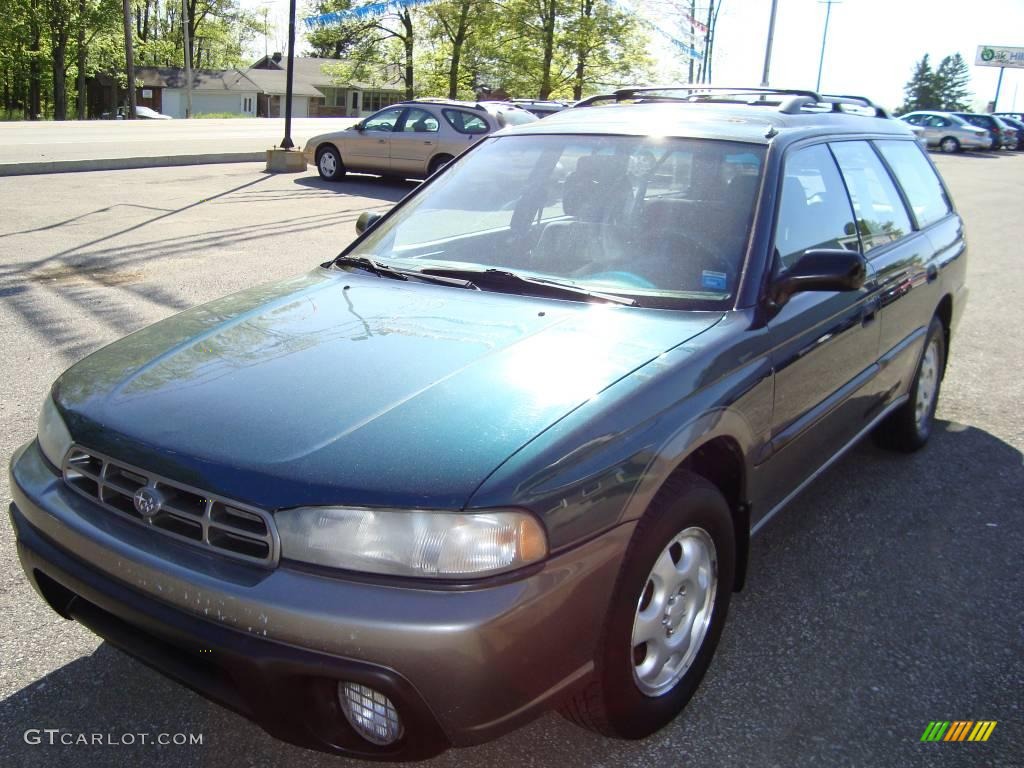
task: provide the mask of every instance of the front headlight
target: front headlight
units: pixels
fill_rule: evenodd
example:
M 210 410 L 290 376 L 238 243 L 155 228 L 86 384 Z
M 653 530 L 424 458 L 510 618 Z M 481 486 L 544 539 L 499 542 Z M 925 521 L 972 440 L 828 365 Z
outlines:
M 472 513 L 446 513 L 416 510 L 385 510 L 361 508 L 307 507 L 279 512 L 276 516 L 283 558 L 326 566 L 380 574 L 443 578 L 480 577 L 518 568 L 541 559 L 547 554 L 546 536 L 540 523 L 529 513 L 507 510 Z
M 38 439 L 41 451 L 50 463 L 60 468 L 65 455 L 72 445 L 72 438 L 51 396 L 48 395 L 43 405 L 38 422 Z

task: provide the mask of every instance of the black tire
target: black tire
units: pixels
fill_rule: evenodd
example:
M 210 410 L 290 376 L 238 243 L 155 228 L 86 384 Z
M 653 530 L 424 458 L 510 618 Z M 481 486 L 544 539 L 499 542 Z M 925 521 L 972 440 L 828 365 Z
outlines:
M 316 155 L 316 165 L 320 177 L 328 181 L 339 181 L 344 178 L 346 171 L 339 152 L 335 147 L 329 145 L 318 148 Z
M 883 447 L 907 453 L 917 451 L 926 444 L 931 434 L 945 366 L 945 330 L 941 321 L 936 316 L 932 320 L 910 390 L 908 401 L 881 423 L 874 431 L 875 442 Z M 918 419 L 918 402 L 923 380 L 921 372 L 926 370 L 926 366 L 934 369 L 933 391 L 929 403 L 922 413 Z M 927 354 L 934 344 L 935 358 L 929 361 Z
M 442 154 L 435 157 L 430 162 L 428 170 L 428 176 L 432 176 L 454 159 L 451 155 Z
M 940 140 L 939 145 L 940 150 L 944 153 L 950 154 L 954 154 L 961 151 L 961 146 L 959 141 L 955 137 L 947 136 Z
M 576 724 L 608 736 L 627 739 L 643 738 L 662 728 L 678 715 L 696 691 L 710 663 L 725 623 L 734 583 L 735 565 L 735 536 L 728 504 L 716 487 L 700 476 L 687 472 L 677 472 L 663 487 L 637 525 L 625 556 L 595 655 L 595 671 L 586 684 L 564 703 L 561 714 Z M 714 598 L 710 598 L 711 616 L 699 648 L 682 677 L 663 692 L 656 695 L 643 693 L 634 670 L 637 650 L 648 645 L 633 646 L 634 620 L 645 599 L 651 599 L 648 584 L 654 564 L 677 535 L 691 528 L 698 528 L 713 541 L 718 575 Z

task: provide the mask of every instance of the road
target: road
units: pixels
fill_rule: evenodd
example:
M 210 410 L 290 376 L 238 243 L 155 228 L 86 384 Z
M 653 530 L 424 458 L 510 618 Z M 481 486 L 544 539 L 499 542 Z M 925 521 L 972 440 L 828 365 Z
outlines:
M 1024 766 L 1024 633 L 1021 582 L 1024 424 L 1023 385 L 1024 274 L 1019 259 L 1024 223 L 1017 210 L 1024 195 L 1024 155 L 937 157 L 968 225 L 972 299 L 957 336 L 938 412 L 940 423 L 927 450 L 906 458 L 863 445 L 849 454 L 769 524 L 753 543 L 748 587 L 738 595 L 711 671 L 686 711 L 663 731 L 640 743 L 610 742 L 550 714 L 492 744 L 447 753 L 426 764 L 431 768 L 554 766 Z M 357 212 L 389 205 L 414 185 L 365 179 L 330 186 L 311 176 L 267 176 L 251 164 L 0 178 L 0 344 L 9 370 L 0 383 L 0 456 L 33 437 L 38 407 L 52 379 L 87 352 L 164 316 L 237 289 L 306 270 L 332 256 L 353 237 Z M 0 765 L 329 766 L 356 764 L 278 743 L 247 722 L 162 678 L 46 608 L 28 586 L 16 562 L 12 531 L 0 523 Z M 202 733 L 202 746 L 56 746 L 26 744 L 23 732 L 54 727 L 73 734 Z M 984 744 L 920 744 L 921 732 L 934 719 L 998 720 L 992 739 Z M 0 498 L 10 498 L 4 474 Z
M 284 132 L 284 119 L 240 118 L 234 119 L 155 120 L 116 121 L 104 120 L 56 122 L 52 121 L 0 123 L 0 176 L 5 175 L 5 167 L 27 163 L 110 160 L 138 158 L 157 158 L 186 155 L 197 156 L 231 153 L 260 153 L 280 143 Z M 292 127 L 292 140 L 300 149 L 306 140 L 317 134 L 342 129 L 356 122 L 356 118 L 295 118 Z

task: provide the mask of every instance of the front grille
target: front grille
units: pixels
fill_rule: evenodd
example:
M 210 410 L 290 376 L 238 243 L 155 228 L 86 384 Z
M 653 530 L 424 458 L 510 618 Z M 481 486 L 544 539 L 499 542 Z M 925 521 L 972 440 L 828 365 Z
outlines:
M 65 481 L 72 489 L 121 517 L 157 530 L 171 537 L 232 558 L 271 567 L 277 564 L 279 553 L 279 541 L 272 516 L 266 511 L 216 496 L 75 445 L 65 457 L 62 469 Z M 144 501 L 159 500 L 143 513 L 137 507 L 135 497 L 141 490 Z

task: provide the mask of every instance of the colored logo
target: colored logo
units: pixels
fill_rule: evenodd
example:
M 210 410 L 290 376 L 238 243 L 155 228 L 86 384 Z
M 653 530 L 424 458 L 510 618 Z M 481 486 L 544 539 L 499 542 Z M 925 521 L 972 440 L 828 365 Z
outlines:
M 970 741 L 988 741 L 998 721 L 930 721 L 920 739 L 921 742 L 953 741 L 957 742 Z
M 992 61 L 995 57 L 995 51 L 991 48 L 986 47 L 982 49 L 981 54 L 982 60 L 987 62 Z

